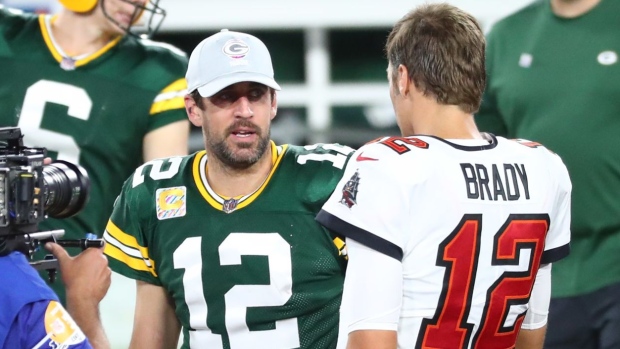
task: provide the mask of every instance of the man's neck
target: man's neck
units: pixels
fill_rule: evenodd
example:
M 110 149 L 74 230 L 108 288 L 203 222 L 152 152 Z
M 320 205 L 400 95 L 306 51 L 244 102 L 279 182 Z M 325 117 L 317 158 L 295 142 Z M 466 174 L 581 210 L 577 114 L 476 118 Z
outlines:
M 93 53 L 99 50 L 116 37 L 112 34 L 107 32 L 93 19 L 91 14 L 79 14 L 66 10 L 62 10 L 58 15 L 56 19 L 51 25 L 52 34 L 57 45 L 67 54 L 71 56 L 78 56 Z
M 412 130 L 402 130 L 404 136 L 415 134 L 431 135 L 446 139 L 483 139 L 475 124 L 473 115 L 462 111 L 458 106 L 438 104 L 432 97 L 418 95 L 415 103 L 412 103 L 411 113 L 409 117 L 411 121 Z
M 222 163 L 214 156 L 208 156 L 207 167 L 207 178 L 209 185 L 218 195 L 226 197 L 236 197 L 250 194 L 257 190 L 265 181 L 271 171 L 273 166 L 272 162 L 271 147 L 268 147 L 267 151 L 258 162 L 246 169 L 241 170 L 229 167 Z
M 565 18 L 574 18 L 582 15 L 588 12 L 601 2 L 601 0 L 550 0 L 552 10 L 557 16 Z

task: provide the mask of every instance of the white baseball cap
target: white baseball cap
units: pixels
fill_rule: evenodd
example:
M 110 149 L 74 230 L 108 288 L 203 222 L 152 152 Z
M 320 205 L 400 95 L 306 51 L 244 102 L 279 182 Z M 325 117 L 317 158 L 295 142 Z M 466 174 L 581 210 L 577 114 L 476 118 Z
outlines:
M 193 51 L 190 57 L 186 77 L 189 92 L 197 90 L 202 97 L 210 97 L 226 87 L 236 83 L 248 81 L 260 83 L 280 91 L 280 87 L 274 79 L 274 72 L 269 51 L 263 42 L 252 35 L 223 29 L 219 32 L 203 40 Z

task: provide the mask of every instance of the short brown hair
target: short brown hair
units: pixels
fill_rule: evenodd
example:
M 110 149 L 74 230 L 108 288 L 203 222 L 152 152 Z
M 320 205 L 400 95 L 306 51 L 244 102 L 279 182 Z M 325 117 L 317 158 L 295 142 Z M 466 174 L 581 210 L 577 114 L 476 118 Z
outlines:
M 473 16 L 453 6 L 444 3 L 423 5 L 411 11 L 397 22 L 388 37 L 385 49 L 388 60 L 392 67 L 393 81 L 397 78 L 397 67 L 402 64 L 407 68 L 409 77 L 426 96 L 434 96 L 439 104 L 456 105 L 468 113 L 475 113 L 479 109 L 486 82 L 485 61 L 485 38 L 479 24 Z
M 205 108 L 204 102 L 202 97 L 196 88 L 195 90 L 191 91 L 189 95 L 193 99 L 195 103 L 199 108 L 199 109 L 204 110 Z

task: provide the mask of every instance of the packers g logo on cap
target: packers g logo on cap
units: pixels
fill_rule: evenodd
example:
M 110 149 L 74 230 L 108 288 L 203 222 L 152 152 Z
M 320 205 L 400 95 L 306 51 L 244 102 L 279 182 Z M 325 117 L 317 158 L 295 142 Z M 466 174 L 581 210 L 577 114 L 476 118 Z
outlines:
M 250 50 L 249 46 L 246 43 L 239 39 L 230 39 L 223 45 L 222 51 L 227 55 L 232 58 L 243 58 Z

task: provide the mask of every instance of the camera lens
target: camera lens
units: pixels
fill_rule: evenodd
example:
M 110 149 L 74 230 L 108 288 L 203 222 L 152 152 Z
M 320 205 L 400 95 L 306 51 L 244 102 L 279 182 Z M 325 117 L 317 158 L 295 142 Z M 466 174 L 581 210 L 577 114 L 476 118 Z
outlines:
M 79 212 L 85 205 L 88 199 L 90 188 L 90 181 L 85 169 L 76 164 L 61 160 L 57 160 L 53 163 L 43 167 L 43 171 L 45 210 L 50 217 L 57 218 L 67 218 Z

